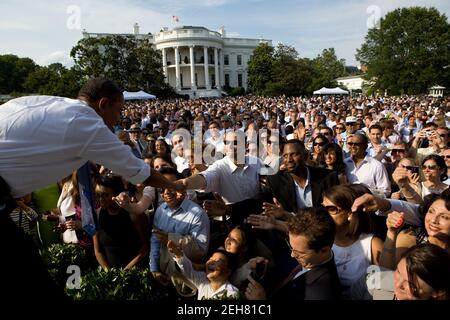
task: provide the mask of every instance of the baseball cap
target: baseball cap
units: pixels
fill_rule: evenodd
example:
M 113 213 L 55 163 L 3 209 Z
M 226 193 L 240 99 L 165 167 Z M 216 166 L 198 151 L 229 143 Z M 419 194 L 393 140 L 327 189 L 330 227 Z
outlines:
M 353 123 L 357 122 L 357 118 L 353 116 L 348 116 L 350 117 L 346 117 L 346 121 L 344 122 L 349 123 Z

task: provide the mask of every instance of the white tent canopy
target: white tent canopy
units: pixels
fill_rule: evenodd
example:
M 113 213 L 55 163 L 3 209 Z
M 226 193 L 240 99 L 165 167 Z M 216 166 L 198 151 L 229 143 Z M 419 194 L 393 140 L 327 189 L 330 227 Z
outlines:
M 156 99 L 156 96 L 153 95 L 145 92 L 141 90 L 142 91 L 134 92 L 123 91 L 124 99 L 127 100 L 145 100 Z
M 348 94 L 349 92 L 338 87 L 334 88 L 330 88 L 322 87 L 322 88 L 313 92 L 314 95 L 325 95 L 342 94 Z

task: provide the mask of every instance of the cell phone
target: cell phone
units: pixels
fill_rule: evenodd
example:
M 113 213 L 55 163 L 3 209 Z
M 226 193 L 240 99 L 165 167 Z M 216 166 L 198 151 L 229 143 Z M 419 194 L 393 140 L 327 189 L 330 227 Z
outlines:
M 257 281 L 259 281 L 263 279 L 265 275 L 267 267 L 267 265 L 265 262 L 261 262 L 257 264 L 256 267 L 251 273 L 252 278 L 256 280 Z

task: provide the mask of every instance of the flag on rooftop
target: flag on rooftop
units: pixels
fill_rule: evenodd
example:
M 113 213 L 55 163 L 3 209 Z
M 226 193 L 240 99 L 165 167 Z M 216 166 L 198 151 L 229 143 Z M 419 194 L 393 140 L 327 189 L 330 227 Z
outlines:
M 173 15 L 172 18 L 174 22 L 179 22 L 179 20 L 178 16 Z

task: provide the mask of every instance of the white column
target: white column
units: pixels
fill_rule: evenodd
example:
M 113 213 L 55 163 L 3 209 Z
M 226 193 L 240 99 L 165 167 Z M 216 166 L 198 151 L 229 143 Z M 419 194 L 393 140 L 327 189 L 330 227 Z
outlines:
M 224 62 L 223 49 L 220 49 L 219 55 L 220 63 L 219 69 L 220 75 L 220 83 L 223 84 L 224 84 Z
M 206 89 L 210 91 L 211 87 L 209 75 L 209 62 L 208 51 L 208 47 L 205 46 L 204 49 L 204 67 L 205 83 Z
M 163 67 L 163 71 L 165 78 L 165 82 L 168 83 L 167 61 L 166 52 L 165 48 L 162 48 L 162 57 Z
M 175 47 L 175 56 L 176 74 L 176 88 L 177 90 L 181 90 L 180 75 L 180 66 L 179 55 L 179 51 L 178 47 Z
M 194 46 L 190 46 L 189 48 L 190 54 L 190 66 L 191 90 L 197 90 L 197 88 L 195 82 L 195 70 L 194 51 Z
M 214 47 L 214 54 L 215 72 L 215 77 L 216 87 L 217 89 L 221 89 L 219 77 L 219 73 L 218 58 L 218 51 L 217 47 Z

